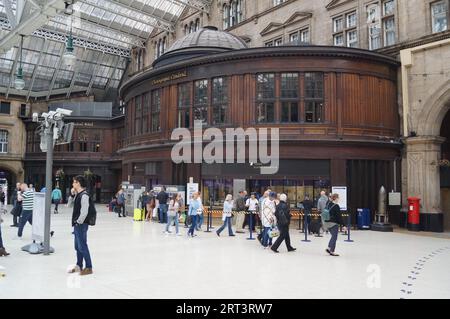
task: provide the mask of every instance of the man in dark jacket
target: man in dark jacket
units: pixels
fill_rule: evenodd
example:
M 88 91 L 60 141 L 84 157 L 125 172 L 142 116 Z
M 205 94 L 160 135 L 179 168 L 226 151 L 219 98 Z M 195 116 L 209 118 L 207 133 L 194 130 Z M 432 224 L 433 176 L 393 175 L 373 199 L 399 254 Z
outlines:
M 243 226 L 245 219 L 245 215 L 242 213 L 247 210 L 246 209 L 245 202 L 246 204 L 246 198 L 245 200 L 246 195 L 246 191 L 242 190 L 241 190 L 234 204 L 234 209 L 233 209 L 236 213 L 237 214 L 236 219 L 236 233 L 245 233 Z
M 286 244 L 287 249 L 289 252 L 297 250 L 293 246 L 292 248 L 291 244 L 289 232 L 289 228 L 291 216 L 290 213 L 289 208 L 286 202 L 287 200 L 287 194 L 280 194 L 280 203 L 276 207 L 275 215 L 277 222 L 277 226 L 280 232 L 280 235 L 272 246 L 271 249 L 273 252 L 278 253 L 278 248 L 284 240 Z
M 21 183 L 17 183 L 16 186 L 16 188 L 12 195 L 13 207 L 11 213 L 13 216 L 13 225 L 10 226 L 13 227 L 18 227 L 19 225 L 19 216 L 21 215 L 22 211 L 22 202 L 18 200 L 18 194 L 21 192 L 20 187 Z
M 76 195 L 70 200 L 73 204 L 72 225 L 74 227 L 75 247 L 77 255 L 77 262 L 75 267 L 68 272 L 71 273 L 80 272 L 80 275 L 88 275 L 93 273 L 91 259 L 89 249 L 87 243 L 87 233 L 89 226 L 89 209 L 90 201 L 89 196 L 86 192 L 86 179 L 80 175 L 73 178 L 73 190 Z M 83 259 L 86 266 L 83 270 Z
M 163 185 L 161 192 L 159 192 L 157 196 L 157 200 L 159 201 L 159 215 L 160 213 L 159 220 L 160 218 L 159 223 L 167 223 L 168 199 L 169 196 L 168 195 L 165 191 L 166 190 L 164 186 Z

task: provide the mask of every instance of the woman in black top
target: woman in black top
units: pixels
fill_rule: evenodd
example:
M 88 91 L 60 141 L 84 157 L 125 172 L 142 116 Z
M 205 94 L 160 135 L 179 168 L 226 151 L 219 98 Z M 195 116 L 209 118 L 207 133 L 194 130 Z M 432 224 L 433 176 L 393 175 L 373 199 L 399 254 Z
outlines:
M 332 237 L 329 242 L 328 247 L 325 251 L 332 256 L 340 256 L 335 253 L 336 244 L 339 230 L 339 226 L 342 222 L 340 207 L 338 204 L 339 200 L 339 194 L 331 194 L 331 202 L 328 203 L 326 207 L 329 211 L 330 215 L 330 219 L 323 224 L 329 231 Z

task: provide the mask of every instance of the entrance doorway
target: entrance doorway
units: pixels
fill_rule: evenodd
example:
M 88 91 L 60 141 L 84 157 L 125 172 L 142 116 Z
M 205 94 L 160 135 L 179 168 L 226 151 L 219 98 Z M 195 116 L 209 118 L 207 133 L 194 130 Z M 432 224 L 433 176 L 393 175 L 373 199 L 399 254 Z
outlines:
M 13 193 L 16 185 L 16 177 L 12 172 L 7 169 L 1 168 L 0 166 L 0 187 L 2 187 L 2 189 L 7 189 L 7 195 L 6 199 L 8 205 L 11 204 L 12 196 Z
M 441 199 L 441 204 L 442 210 L 444 214 L 444 230 L 450 231 L 450 166 L 440 166 Z M 442 160 L 450 160 L 450 111 L 448 111 L 443 121 L 441 128 L 440 136 L 444 137 L 446 140 L 442 145 Z

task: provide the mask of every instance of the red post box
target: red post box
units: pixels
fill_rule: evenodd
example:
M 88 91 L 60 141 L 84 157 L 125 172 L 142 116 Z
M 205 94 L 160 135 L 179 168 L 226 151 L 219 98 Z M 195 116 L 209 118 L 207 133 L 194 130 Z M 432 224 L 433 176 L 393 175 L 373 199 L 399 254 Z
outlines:
M 415 197 L 411 197 L 409 198 L 408 199 L 408 224 L 407 226 L 408 230 L 413 231 L 420 231 L 420 198 Z

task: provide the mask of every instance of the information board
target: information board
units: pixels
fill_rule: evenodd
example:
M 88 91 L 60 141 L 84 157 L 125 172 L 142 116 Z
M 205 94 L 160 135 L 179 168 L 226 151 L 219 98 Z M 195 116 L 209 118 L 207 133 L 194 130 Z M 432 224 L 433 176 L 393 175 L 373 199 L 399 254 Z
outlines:
M 342 212 L 347 210 L 347 187 L 345 186 L 335 186 L 333 187 L 332 188 L 332 194 L 338 194 L 339 196 L 339 201 L 338 203 Z
M 39 242 L 44 242 L 45 226 L 45 193 L 35 192 L 34 195 L 34 199 L 32 221 L 33 221 L 32 226 L 32 239 Z
M 187 197 L 186 202 L 189 206 L 193 195 L 193 193 L 200 191 L 199 190 L 199 184 L 197 183 L 188 183 L 187 186 Z

